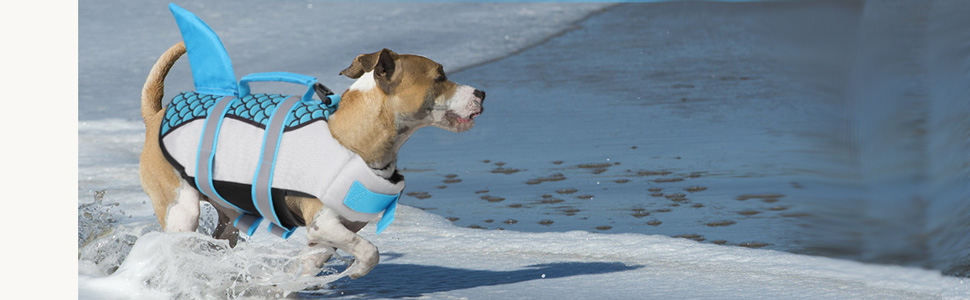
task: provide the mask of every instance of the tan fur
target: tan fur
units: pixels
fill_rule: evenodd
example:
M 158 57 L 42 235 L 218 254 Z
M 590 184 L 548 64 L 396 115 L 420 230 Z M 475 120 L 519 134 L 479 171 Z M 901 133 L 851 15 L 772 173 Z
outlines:
M 450 98 L 455 90 L 456 84 L 450 81 L 446 81 L 436 84 L 434 80 L 442 70 L 440 65 L 432 61 L 419 56 L 409 55 L 400 55 L 399 64 L 400 68 L 409 69 L 421 70 L 421 76 L 402 76 L 398 85 L 395 93 L 390 102 L 394 107 L 394 111 L 403 111 L 412 112 L 420 109 L 421 102 L 408 100 L 424 97 L 428 90 L 433 90 L 438 95 L 437 100 Z
M 164 110 L 160 104 L 164 95 L 164 79 L 175 62 L 186 50 L 183 42 L 179 42 L 168 49 L 157 61 L 153 67 L 143 87 L 141 105 L 142 114 L 146 127 L 146 136 L 139 167 L 140 177 L 143 188 L 152 200 L 154 210 L 162 228 L 166 228 L 165 219 L 168 207 L 175 198 L 175 194 L 179 184 L 179 176 L 164 157 L 161 151 L 158 138 L 161 122 L 164 116 Z
M 401 128 L 401 119 L 414 114 L 430 103 L 425 103 L 428 93 L 432 92 L 438 95 L 435 100 L 450 98 L 454 93 L 456 84 L 450 81 L 446 81 L 436 84 L 435 79 L 442 71 L 440 65 L 426 58 L 414 55 L 398 55 L 386 49 L 379 52 L 360 55 L 342 74 L 356 78 L 367 72 L 373 71 L 379 55 L 383 52 L 390 53 L 389 57 L 393 57 L 399 70 L 413 71 L 405 75 L 398 71 L 385 83 L 394 90 L 393 95 L 388 95 L 380 88 L 367 91 L 349 90 L 343 94 L 340 108 L 332 117 L 329 122 L 332 134 L 341 144 L 358 154 L 371 166 L 378 167 L 394 160 L 393 155 L 416 128 Z
M 385 96 L 378 88 L 366 92 L 350 90 L 342 94 L 340 107 L 331 117 L 328 123 L 332 134 L 342 145 L 361 156 L 364 161 L 372 165 L 378 164 L 392 149 L 394 140 L 397 135 L 393 114 L 386 109 L 384 100 Z
M 162 110 L 161 102 L 164 95 L 164 79 L 167 75 L 177 59 L 187 51 L 183 42 L 179 42 L 169 48 L 157 61 L 151 70 L 142 91 L 142 101 L 141 106 L 143 119 L 147 122 L 153 116 L 158 112 Z
M 445 80 L 441 66 L 427 58 L 411 55 L 400 55 L 386 49 L 373 53 L 360 55 L 341 74 L 355 79 L 373 70 L 376 86 L 368 90 L 348 90 L 342 96 L 340 107 L 331 117 L 328 124 L 332 134 L 343 146 L 358 154 L 373 168 L 389 166 L 392 173 L 396 167 L 396 152 L 417 128 L 435 126 L 454 131 L 467 130 L 471 125 L 467 123 L 481 112 L 481 103 L 484 99 L 484 93 L 475 89 L 475 98 L 463 97 L 464 104 L 478 108 L 458 117 L 453 111 L 431 113 L 454 98 L 458 84 Z M 154 65 L 144 85 L 142 95 L 142 113 L 146 126 L 146 135 L 139 168 L 143 188 L 150 197 L 157 217 L 164 230 L 180 226 L 166 223 L 168 211 L 175 205 L 181 178 L 161 153 L 158 136 L 165 109 L 161 105 L 164 92 L 164 79 L 178 58 L 186 52 L 184 44 L 180 42 L 168 49 Z M 379 258 L 376 246 L 355 234 L 367 223 L 363 222 L 351 222 L 341 219 L 318 199 L 288 196 L 285 200 L 288 208 L 302 217 L 308 225 L 309 246 L 338 248 L 353 255 L 357 260 L 347 271 L 352 279 L 365 275 L 376 265 Z M 225 214 L 219 211 L 219 228 L 229 227 L 228 231 L 215 233 L 216 237 L 229 239 L 233 246 L 238 233 L 229 224 Z M 303 258 L 307 268 L 321 267 L 330 255 Z M 175 220 L 186 222 L 184 217 L 198 212 L 180 212 Z M 193 224 L 180 224 L 184 230 L 193 230 L 197 225 L 197 215 Z M 466 121 L 460 130 L 454 124 L 459 117 Z M 190 200 L 208 200 L 203 197 L 192 193 Z

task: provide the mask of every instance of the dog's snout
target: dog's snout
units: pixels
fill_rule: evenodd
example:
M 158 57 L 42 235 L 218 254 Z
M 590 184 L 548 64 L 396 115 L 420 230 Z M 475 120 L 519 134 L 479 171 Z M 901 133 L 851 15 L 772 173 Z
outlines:
M 485 92 L 477 89 L 475 91 L 474 89 L 473 95 L 481 100 L 481 102 L 484 102 L 486 96 Z

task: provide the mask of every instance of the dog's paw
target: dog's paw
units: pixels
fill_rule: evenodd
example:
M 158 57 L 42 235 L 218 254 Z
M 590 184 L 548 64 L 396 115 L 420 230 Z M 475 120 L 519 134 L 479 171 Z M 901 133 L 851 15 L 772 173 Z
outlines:
M 324 269 L 326 264 L 335 252 L 334 250 L 325 248 L 309 247 L 302 250 L 297 258 L 292 261 L 287 270 L 288 273 L 292 273 L 299 274 L 303 276 L 313 276 L 320 273 Z
M 344 271 L 351 279 L 356 279 L 367 275 L 379 262 L 379 254 L 377 248 L 370 244 L 368 251 L 364 251 L 365 254 L 356 257 L 353 263 Z
M 357 279 L 366 275 L 377 265 L 369 265 L 356 261 L 345 271 L 348 275 L 347 276 L 352 279 Z

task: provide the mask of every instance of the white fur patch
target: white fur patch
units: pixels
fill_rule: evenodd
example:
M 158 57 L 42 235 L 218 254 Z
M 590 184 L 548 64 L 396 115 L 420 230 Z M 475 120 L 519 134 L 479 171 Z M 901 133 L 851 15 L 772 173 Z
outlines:
M 199 192 L 195 190 L 192 186 L 183 179 L 180 181 L 180 185 L 176 192 L 176 196 L 173 203 L 169 205 L 166 215 L 166 228 L 163 229 L 167 232 L 192 232 L 196 230 L 198 226 L 198 222 L 200 214 L 200 200 L 201 196 Z
M 349 90 L 368 91 L 374 89 L 377 85 L 372 71 L 365 73 L 356 81 L 348 88 Z
M 334 247 L 355 256 L 355 262 L 343 272 L 352 278 L 358 278 L 365 275 L 373 269 L 379 263 L 379 253 L 376 247 L 370 242 L 344 227 L 340 222 L 340 214 L 325 205 L 316 215 L 313 222 L 308 227 L 307 234 L 308 242 L 312 244 L 315 243 L 319 246 L 330 247 Z

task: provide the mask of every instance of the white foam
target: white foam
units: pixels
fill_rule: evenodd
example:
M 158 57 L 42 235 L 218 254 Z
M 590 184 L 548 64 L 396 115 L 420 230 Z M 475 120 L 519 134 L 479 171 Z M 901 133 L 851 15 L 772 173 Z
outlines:
M 532 233 L 482 230 L 454 227 L 445 218 L 401 205 L 397 222 L 380 236 L 373 236 L 370 225 L 361 232 L 379 247 L 383 253 L 382 263 L 368 277 L 345 284 L 356 294 L 382 298 L 415 293 L 433 298 L 450 297 L 480 298 L 511 291 L 515 298 L 532 299 L 579 298 L 710 298 L 729 299 L 752 298 L 938 298 L 945 294 L 958 296 L 970 294 L 970 283 L 932 271 L 896 266 L 871 265 L 828 258 L 797 255 L 783 252 L 706 244 L 671 237 L 630 234 L 607 235 L 586 232 Z M 79 291 L 84 299 L 124 299 L 160 296 L 166 298 L 180 295 L 198 298 L 256 298 L 288 295 L 308 286 L 333 282 L 338 277 L 296 278 L 289 264 L 305 243 L 305 232 L 296 233 L 288 242 L 262 232 L 231 250 L 224 243 L 198 233 L 167 234 L 150 232 L 140 236 L 125 262 L 110 276 L 100 276 L 86 263 L 79 272 Z M 403 288 L 400 284 L 409 284 L 413 289 L 381 297 L 380 290 Z M 428 280 L 446 280 L 433 286 Z

